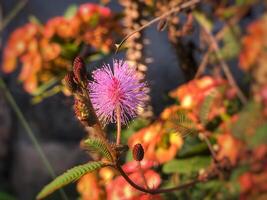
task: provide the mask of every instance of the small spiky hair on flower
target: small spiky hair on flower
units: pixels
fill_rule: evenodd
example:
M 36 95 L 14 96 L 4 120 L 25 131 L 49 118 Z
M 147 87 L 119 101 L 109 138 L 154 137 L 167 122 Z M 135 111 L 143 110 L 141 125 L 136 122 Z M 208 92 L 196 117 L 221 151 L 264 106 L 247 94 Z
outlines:
M 94 81 L 90 82 L 88 86 L 89 87 L 90 97 L 94 108 L 100 120 L 105 124 L 112 122 L 117 122 L 119 116 L 120 123 L 126 124 L 130 118 L 134 118 L 137 114 L 138 107 L 143 107 L 146 95 L 145 87 L 145 83 L 141 82 L 134 67 L 131 67 L 125 62 L 121 60 L 113 60 L 113 71 L 110 65 L 105 65 L 101 68 L 96 70 L 92 74 Z

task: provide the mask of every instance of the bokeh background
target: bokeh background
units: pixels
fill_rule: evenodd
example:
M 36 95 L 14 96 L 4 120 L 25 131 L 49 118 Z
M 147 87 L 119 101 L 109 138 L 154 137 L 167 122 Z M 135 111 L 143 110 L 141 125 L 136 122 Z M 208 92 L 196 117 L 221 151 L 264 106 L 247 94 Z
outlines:
M 70 97 L 66 97 L 62 94 L 55 95 L 36 105 L 31 104 L 31 96 L 24 92 L 21 84 L 19 84 L 16 77 L 17 73 L 10 75 L 6 75 L 0 72 L 4 78 L 22 111 L 29 123 L 57 174 L 59 174 L 69 168 L 88 159 L 88 157 L 79 147 L 79 142 L 86 134 L 82 127 L 74 116 L 72 106 L 74 100 Z M 17 194 L 19 199 L 33 199 L 42 186 L 51 179 L 39 156 L 24 129 L 12 111 L 5 99 L 1 90 L 0 101 L 0 129 L 0 188 L 9 190 Z M 145 30 L 145 34 L 150 38 L 150 43 L 146 48 L 147 54 L 153 56 L 154 61 L 149 65 L 147 79 L 152 91 L 152 104 L 156 113 L 160 112 L 169 100 L 166 93 L 185 81 L 179 67 L 177 59 L 168 41 L 166 32 L 157 32 L 155 25 Z M 9 35 L 17 27 L 26 24 L 30 15 L 37 17 L 40 21 L 45 22 L 50 18 L 55 16 L 62 15 L 67 8 L 72 4 L 80 4 L 89 2 L 100 3 L 97 1 L 88 0 L 82 1 L 61 0 L 57 1 L 49 0 L 45 1 L 39 0 L 29 0 L 25 6 L 7 26 L 1 34 L 1 53 Z M 7 15 L 18 1 L 14 0 L 5 0 L 1 2 L 2 16 Z M 113 10 L 118 12 L 122 10 L 121 6 L 115 0 L 107 5 Z M 117 58 L 123 58 L 123 53 L 115 56 Z M 88 68 L 97 66 L 87 66 Z
M 17 78 L 21 68 L 17 68 L 12 74 L 6 74 L 0 71 L 0 75 L 3 79 L 30 126 L 40 145 L 54 169 L 57 175 L 76 165 L 88 161 L 88 155 L 80 147 L 80 141 L 86 136 L 86 132 L 78 120 L 74 117 L 73 104 L 73 98 L 60 93 L 45 99 L 37 104 L 32 104 L 32 96 L 24 91 L 23 85 L 19 82 Z M 15 199 L 26 200 L 34 199 L 41 188 L 51 180 L 49 173 L 42 160 L 27 132 L 5 98 L 5 90 L 0 90 L 0 192 L 5 191 L 15 196 Z M 144 46 L 144 56 L 153 60 L 147 64 L 148 69 L 146 76 L 146 80 L 150 88 L 151 102 L 155 117 L 159 116 L 163 109 L 175 101 L 168 96 L 169 92 L 186 82 L 189 79 L 184 74 L 180 64 L 182 61 L 178 59 L 175 50 L 169 41 L 167 31 L 157 31 L 157 23 L 147 28 L 143 31 L 144 37 L 148 39 L 148 43 Z M 53 17 L 63 15 L 66 9 L 73 4 L 78 5 L 90 2 L 93 3 L 102 3 L 105 1 L 81 0 L 59 0 L 55 1 L 51 0 L 27 0 L 25 5 L 0 32 L 0 64 L 3 60 L 2 56 L 4 48 L 11 33 L 17 28 L 23 25 L 29 21 L 29 17 L 33 16 L 44 23 Z M 249 78 L 239 66 L 238 56 L 228 61 L 231 71 L 237 82 L 247 96 L 249 93 Z M 261 16 L 266 10 L 266 4 L 262 1 L 255 1 L 256 3 L 248 9 L 250 10 L 239 23 L 242 31 L 253 21 Z M 192 32 L 186 37 L 186 41 L 191 41 L 192 49 L 197 50 L 193 53 L 196 62 L 200 63 L 203 54 L 194 47 L 201 42 L 199 36 L 200 31 L 197 25 Z M 14 8 L 21 1 L 15 0 L 2 0 L 0 3 L 0 25 L 4 19 Z M 105 62 L 110 62 L 113 58 L 117 58 L 121 59 L 125 58 L 125 50 L 115 55 L 112 53 L 100 60 L 91 63 L 86 66 L 89 71 L 101 66 Z M 115 0 L 111 0 L 107 5 L 111 10 L 118 13 L 122 11 L 122 7 L 120 3 Z M 74 184 L 65 188 L 70 199 L 75 199 L 77 195 Z M 223 22 L 219 20 L 214 22 L 214 28 L 215 32 L 222 27 Z M 244 1 L 228 1 L 231 3 L 235 2 L 237 4 Z M 184 16 L 179 19 L 183 22 L 186 20 Z M 52 198 L 57 198 L 57 195 Z

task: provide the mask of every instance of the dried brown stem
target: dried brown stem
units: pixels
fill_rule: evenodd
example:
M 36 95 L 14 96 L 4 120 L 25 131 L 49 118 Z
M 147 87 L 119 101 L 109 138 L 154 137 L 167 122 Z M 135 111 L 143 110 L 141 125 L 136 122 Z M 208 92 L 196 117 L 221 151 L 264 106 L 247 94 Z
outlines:
M 204 32 L 207 35 L 212 47 L 215 54 L 217 60 L 218 60 L 221 67 L 227 79 L 232 87 L 236 89 L 237 93 L 238 96 L 242 103 L 245 104 L 247 103 L 247 100 L 245 96 L 242 92 L 238 85 L 237 84 L 229 68 L 229 67 L 223 58 L 223 56 L 222 56 L 217 42 L 214 36 L 204 27 L 202 27 Z
M 218 162 L 216 153 L 215 152 L 210 141 L 205 133 L 200 133 L 201 140 L 202 139 L 203 139 L 207 145 L 208 147 L 214 162 L 217 163 Z
M 200 0 L 190 0 L 174 8 L 167 12 L 166 12 L 160 16 L 157 17 L 140 27 L 135 30 L 123 38 L 121 42 L 116 46 L 116 50 L 115 55 L 119 50 L 120 48 L 124 43 L 128 39 L 136 33 L 139 32 L 160 20 L 165 18 L 169 16 L 174 13 L 180 12 L 181 10 L 192 6 L 202 1 Z
M 196 79 L 203 74 L 208 64 L 209 59 L 209 55 L 212 49 L 211 46 L 210 46 L 208 50 L 204 55 L 200 64 L 194 78 Z

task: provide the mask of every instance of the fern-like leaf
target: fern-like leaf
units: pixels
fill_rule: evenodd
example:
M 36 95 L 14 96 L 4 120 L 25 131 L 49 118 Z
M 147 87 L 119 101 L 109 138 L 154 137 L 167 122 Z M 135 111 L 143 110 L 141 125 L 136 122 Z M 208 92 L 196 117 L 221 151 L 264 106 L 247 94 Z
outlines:
M 96 138 L 89 138 L 84 141 L 84 147 L 88 149 L 88 150 L 92 150 L 97 152 L 99 153 L 110 161 L 113 161 L 113 159 L 112 155 L 106 146 L 105 142 L 100 139 Z
M 200 122 L 203 124 L 201 125 L 206 125 L 208 121 L 208 116 L 211 109 L 213 103 L 215 99 L 216 95 L 218 91 L 217 90 L 213 90 L 211 93 L 206 96 L 200 108 L 199 114 Z
M 75 167 L 69 170 L 56 178 L 42 189 L 40 193 L 37 195 L 37 199 L 39 200 L 44 198 L 52 193 L 57 190 L 68 184 L 76 181 L 80 178 L 87 173 L 91 172 L 98 169 L 108 165 L 109 164 L 100 161 L 98 162 L 91 162 L 81 165 Z
M 181 137 L 185 137 L 192 134 L 196 133 L 197 131 L 195 127 L 194 123 L 187 115 L 187 114 L 186 110 L 180 110 L 176 113 L 178 114 L 171 119 L 173 120 L 171 120 L 174 125 L 174 129 L 177 133 L 181 135 Z

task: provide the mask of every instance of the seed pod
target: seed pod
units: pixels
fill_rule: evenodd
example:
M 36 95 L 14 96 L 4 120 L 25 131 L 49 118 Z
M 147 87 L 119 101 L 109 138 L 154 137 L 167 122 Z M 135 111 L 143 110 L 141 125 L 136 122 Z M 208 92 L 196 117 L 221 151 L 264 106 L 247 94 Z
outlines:
M 70 72 L 66 74 L 63 80 L 63 82 L 66 87 L 71 93 L 75 93 L 77 91 L 78 87 L 74 79 L 74 73 L 72 72 Z
M 133 157 L 136 161 L 140 161 L 143 160 L 144 154 L 144 150 L 141 144 L 139 143 L 137 144 L 135 144 L 133 150 Z
M 82 58 L 80 57 L 76 57 L 74 60 L 73 65 L 73 69 L 74 75 L 78 82 L 87 84 L 87 76 L 86 71 L 85 64 Z

